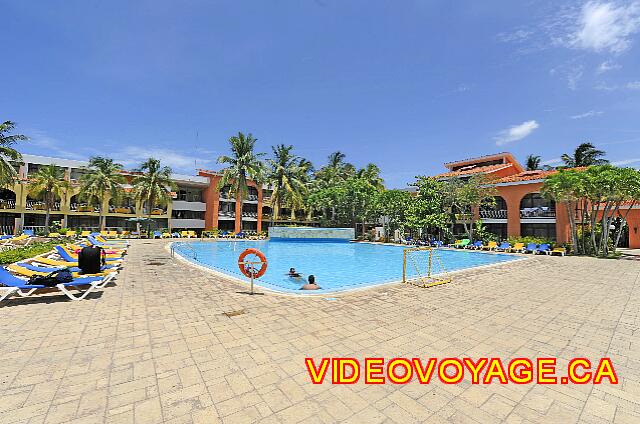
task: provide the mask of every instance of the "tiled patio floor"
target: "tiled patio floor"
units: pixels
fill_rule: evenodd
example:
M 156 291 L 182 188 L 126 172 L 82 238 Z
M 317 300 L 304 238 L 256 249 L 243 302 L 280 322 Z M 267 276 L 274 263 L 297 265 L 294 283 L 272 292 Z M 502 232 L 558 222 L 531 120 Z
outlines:
M 13 300 L 0 307 L 2 334 L 0 341 L 0 423 L 90 423 L 339 422 L 461 422 L 640 423 L 640 266 L 639 262 L 574 258 L 543 257 L 457 274 L 454 283 L 430 289 L 395 285 L 337 296 L 337 300 L 289 297 L 272 294 L 248 296 L 242 286 L 171 259 L 163 241 L 135 241 L 117 283 L 85 301 L 71 302 L 58 295 Z M 411 383 L 406 385 L 311 385 L 304 364 L 304 357 L 347 356 L 362 359 L 371 356 L 386 357 L 492 356 L 501 358 L 556 356 L 562 368 L 572 356 L 612 357 L 620 380 L 620 385 L 503 385 L 473 386 L 467 382 L 457 385 Z M 246 313 L 230 317 L 222 313 L 240 310 Z

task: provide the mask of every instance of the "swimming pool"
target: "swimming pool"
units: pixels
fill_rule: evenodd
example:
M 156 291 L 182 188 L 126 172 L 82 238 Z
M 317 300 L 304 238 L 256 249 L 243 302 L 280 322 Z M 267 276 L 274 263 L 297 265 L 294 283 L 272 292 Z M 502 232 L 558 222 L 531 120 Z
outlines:
M 243 280 L 248 281 L 239 271 L 237 261 L 241 252 L 250 247 L 256 248 L 264 253 L 268 261 L 268 268 L 264 276 L 255 281 L 257 285 L 277 291 L 300 294 L 337 292 L 402 280 L 403 246 L 345 242 L 336 242 L 325 240 L 270 240 L 258 241 L 174 242 L 173 250 L 182 257 L 192 262 Z M 517 256 L 502 254 L 491 254 L 467 250 L 438 249 L 437 253 L 444 268 L 448 271 L 453 271 L 514 260 Z M 292 266 L 306 278 L 310 274 L 315 275 L 317 284 L 323 289 L 309 292 L 299 290 L 304 281 L 290 277 L 286 274 Z M 409 276 L 417 276 L 416 267 L 409 264 L 406 271 Z

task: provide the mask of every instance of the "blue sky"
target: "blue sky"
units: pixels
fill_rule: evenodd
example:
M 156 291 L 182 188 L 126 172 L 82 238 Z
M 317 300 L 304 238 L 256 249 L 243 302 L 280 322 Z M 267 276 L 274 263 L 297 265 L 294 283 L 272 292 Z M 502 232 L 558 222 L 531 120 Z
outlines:
M 0 1 L 4 17 L 0 32 L 4 53 L 1 76 L 0 119 L 17 121 L 20 131 L 33 139 L 22 147 L 23 152 L 82 159 L 96 154 L 111 155 L 131 167 L 153 154 L 179 172 L 193 173 L 194 166 L 217 169 L 216 156 L 227 152 L 227 138 L 240 130 L 257 136 L 259 150 L 267 152 L 277 143 L 294 144 L 297 153 L 322 166 L 328 153 L 340 149 L 354 164 L 378 163 L 389 186 L 402 187 L 416 175 L 442 172 L 442 162 L 508 150 L 522 160 L 531 152 L 550 164 L 581 142 L 590 141 L 606 151 L 610 161 L 640 167 L 640 1 L 400 1 L 161 1 Z

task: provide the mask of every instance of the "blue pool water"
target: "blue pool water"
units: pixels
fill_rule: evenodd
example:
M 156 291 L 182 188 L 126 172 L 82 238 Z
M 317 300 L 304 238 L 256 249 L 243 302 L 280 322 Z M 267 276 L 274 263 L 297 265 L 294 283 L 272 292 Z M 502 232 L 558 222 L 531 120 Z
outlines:
M 402 280 L 403 246 L 396 246 L 362 243 L 319 241 L 272 240 L 264 241 L 177 242 L 172 245 L 176 253 L 188 260 L 238 278 L 248 281 L 240 272 L 237 265 L 238 257 L 244 250 L 251 247 L 256 248 L 264 253 L 268 261 L 268 270 L 255 284 L 278 291 L 293 293 L 326 293 L 347 290 Z M 491 254 L 466 250 L 438 249 L 436 255 L 440 258 L 433 263 L 434 273 L 441 270 L 440 265 L 447 271 L 452 271 L 514 260 L 516 256 L 503 254 Z M 289 277 L 287 273 L 292 266 L 306 278 L 310 274 L 315 275 L 316 281 L 323 290 L 308 292 L 298 290 L 305 281 Z M 417 275 L 415 262 L 424 274 L 427 258 L 425 252 L 421 252 L 408 259 L 407 274 L 412 277 Z

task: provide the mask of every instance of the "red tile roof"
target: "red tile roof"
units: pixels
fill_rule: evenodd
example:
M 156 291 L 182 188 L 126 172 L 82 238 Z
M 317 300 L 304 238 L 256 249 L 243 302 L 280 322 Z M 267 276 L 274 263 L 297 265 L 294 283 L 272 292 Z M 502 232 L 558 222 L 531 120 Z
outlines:
M 509 176 L 504 177 L 499 179 L 494 183 L 500 183 L 513 182 L 533 180 L 544 179 L 544 178 L 557 172 L 556 170 L 537 170 L 533 171 L 526 171 L 516 174 Z
M 440 174 L 435 176 L 435 178 L 442 178 L 459 176 L 464 175 L 483 174 L 492 173 L 505 168 L 513 167 L 513 164 L 509 163 L 504 164 L 500 164 L 485 166 L 478 166 L 470 165 L 461 169 L 457 171 L 453 171 Z
M 543 179 L 558 172 L 555 168 L 550 170 L 540 170 L 526 171 L 516 174 L 509 176 L 504 177 L 499 179 L 495 181 L 496 184 L 512 182 L 526 181 L 537 180 Z M 580 171 L 586 169 L 585 167 L 579 167 L 570 169 Z

